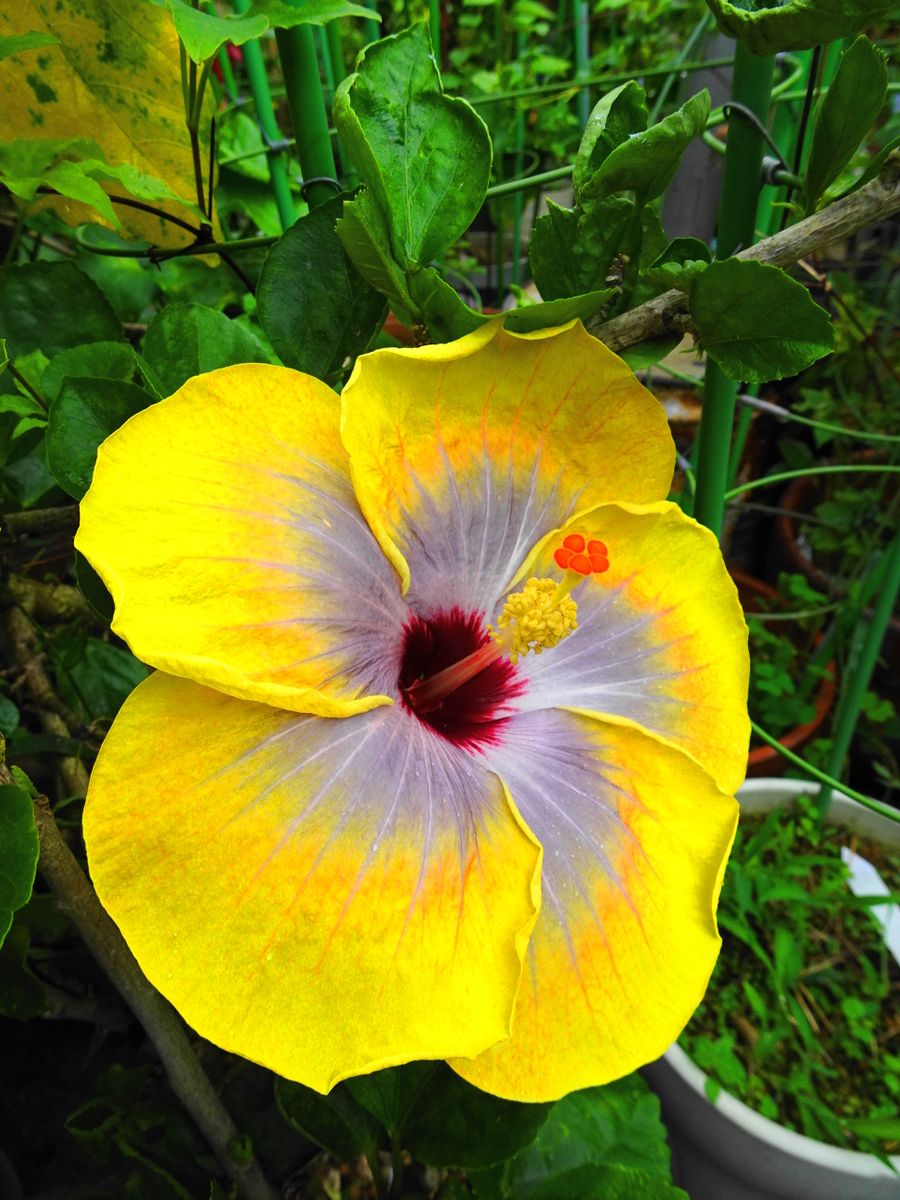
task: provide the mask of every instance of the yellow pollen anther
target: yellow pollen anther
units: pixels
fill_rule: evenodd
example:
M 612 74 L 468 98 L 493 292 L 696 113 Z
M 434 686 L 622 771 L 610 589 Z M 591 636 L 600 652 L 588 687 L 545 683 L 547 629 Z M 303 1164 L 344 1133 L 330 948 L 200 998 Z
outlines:
M 522 591 L 509 595 L 498 621 L 494 636 L 514 664 L 520 655 L 531 652 L 538 654 L 555 646 L 577 628 L 577 604 L 568 593 L 569 588 L 552 579 L 530 578 Z

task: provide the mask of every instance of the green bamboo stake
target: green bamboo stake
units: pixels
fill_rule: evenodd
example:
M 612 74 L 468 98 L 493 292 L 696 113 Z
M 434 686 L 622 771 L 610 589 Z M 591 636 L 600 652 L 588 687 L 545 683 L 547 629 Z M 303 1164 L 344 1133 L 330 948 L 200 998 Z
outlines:
M 697 486 L 693 516 L 721 538 L 729 464 L 729 456 L 738 383 L 727 378 L 712 361 L 707 360 L 704 387 L 704 397 L 696 451 Z M 742 246 L 749 246 L 754 240 L 764 142 L 762 136 L 751 124 L 735 113 L 730 122 L 717 236 L 717 257 L 725 258 Z M 754 112 L 763 124 L 767 123 L 774 68 L 774 57 L 755 57 L 740 43 L 736 46 L 732 98 Z
M 442 40 L 441 17 L 441 7 L 440 0 L 428 0 L 430 32 L 434 56 L 439 66 L 442 66 Z
M 366 44 L 369 44 L 380 39 L 381 33 L 379 22 L 373 18 L 368 18 L 363 21 L 363 27 Z M 374 7 L 370 2 L 369 7 Z
M 576 66 L 576 79 L 581 84 L 578 96 L 578 112 L 580 125 L 583 130 L 586 125 L 591 111 L 591 93 L 587 82 L 590 72 L 589 33 L 590 14 L 586 0 L 573 0 L 575 62 Z
M 258 41 L 250 41 L 243 45 L 244 61 L 259 125 L 270 146 L 276 146 L 283 140 L 274 113 L 264 57 Z M 283 150 L 269 148 L 268 157 L 270 181 L 282 228 L 286 229 L 293 225 L 297 215 Z M 241 15 L 250 8 L 250 0 L 234 0 L 235 10 Z
M 886 553 L 887 562 L 882 587 L 876 599 L 871 619 L 867 623 L 863 618 L 856 628 L 843 677 L 841 690 L 833 727 L 833 739 L 825 770 L 826 774 L 836 779 L 840 777 L 886 631 L 900 593 L 900 532 L 897 532 Z M 831 785 L 823 783 L 817 799 L 817 809 L 820 818 L 824 818 L 830 803 L 832 790 Z
M 336 181 L 337 175 L 313 35 L 308 24 L 288 29 L 277 29 L 276 36 L 284 78 L 287 100 L 291 115 L 302 174 L 306 182 L 302 193 L 312 209 L 335 194 L 337 186 L 327 181 Z M 298 0 L 286 0 L 295 8 L 302 7 Z

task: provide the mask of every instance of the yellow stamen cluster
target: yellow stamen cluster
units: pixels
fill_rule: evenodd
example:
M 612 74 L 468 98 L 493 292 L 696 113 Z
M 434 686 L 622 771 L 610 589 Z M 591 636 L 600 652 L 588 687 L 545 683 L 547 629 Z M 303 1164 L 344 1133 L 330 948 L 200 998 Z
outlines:
M 515 663 L 521 654 L 532 652 L 538 654 L 555 646 L 577 628 L 577 604 L 563 589 L 555 579 L 530 578 L 522 591 L 510 595 L 498 620 L 494 635 L 503 646 L 509 658 Z

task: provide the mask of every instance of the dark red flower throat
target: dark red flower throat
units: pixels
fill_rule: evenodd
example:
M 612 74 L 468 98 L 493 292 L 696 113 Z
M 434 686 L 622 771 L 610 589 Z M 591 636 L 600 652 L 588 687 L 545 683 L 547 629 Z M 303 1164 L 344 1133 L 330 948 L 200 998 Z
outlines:
M 490 636 L 479 613 L 467 613 L 456 607 L 436 614 L 427 620 L 413 614 L 405 626 L 399 678 L 398 682 L 404 707 L 418 717 L 421 722 L 454 744 L 470 750 L 477 750 L 495 742 L 509 715 L 509 701 L 524 691 L 515 667 L 505 656 L 492 663 L 448 695 L 434 707 L 418 706 L 409 692 L 410 686 L 458 662 L 489 642 Z

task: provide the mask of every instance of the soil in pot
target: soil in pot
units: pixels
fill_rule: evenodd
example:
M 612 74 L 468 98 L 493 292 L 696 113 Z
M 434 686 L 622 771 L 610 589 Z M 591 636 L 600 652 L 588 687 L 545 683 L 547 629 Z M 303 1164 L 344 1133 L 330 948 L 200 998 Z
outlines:
M 876 842 L 861 839 L 838 826 L 818 826 L 811 797 L 799 797 L 796 807 L 742 820 L 718 907 L 723 949 L 704 1000 L 679 1042 L 717 1090 L 719 1085 L 763 1115 L 815 1140 L 883 1156 L 900 1151 L 900 964 L 890 955 L 868 901 L 851 893 L 840 849 L 846 845 L 872 863 L 893 893 L 900 894 L 900 863 Z
M 834 703 L 836 688 L 834 662 L 817 665 L 811 660 L 821 637 L 819 630 L 821 619 L 790 620 L 786 618 L 791 611 L 810 612 L 822 607 L 826 598 L 811 591 L 800 576 L 783 576 L 781 592 L 735 568 L 731 570 L 750 629 L 751 672 L 748 707 L 752 718 L 790 750 L 797 751 L 820 732 Z M 790 764 L 777 750 L 755 739 L 751 741 L 747 774 L 752 777 L 780 775 Z

